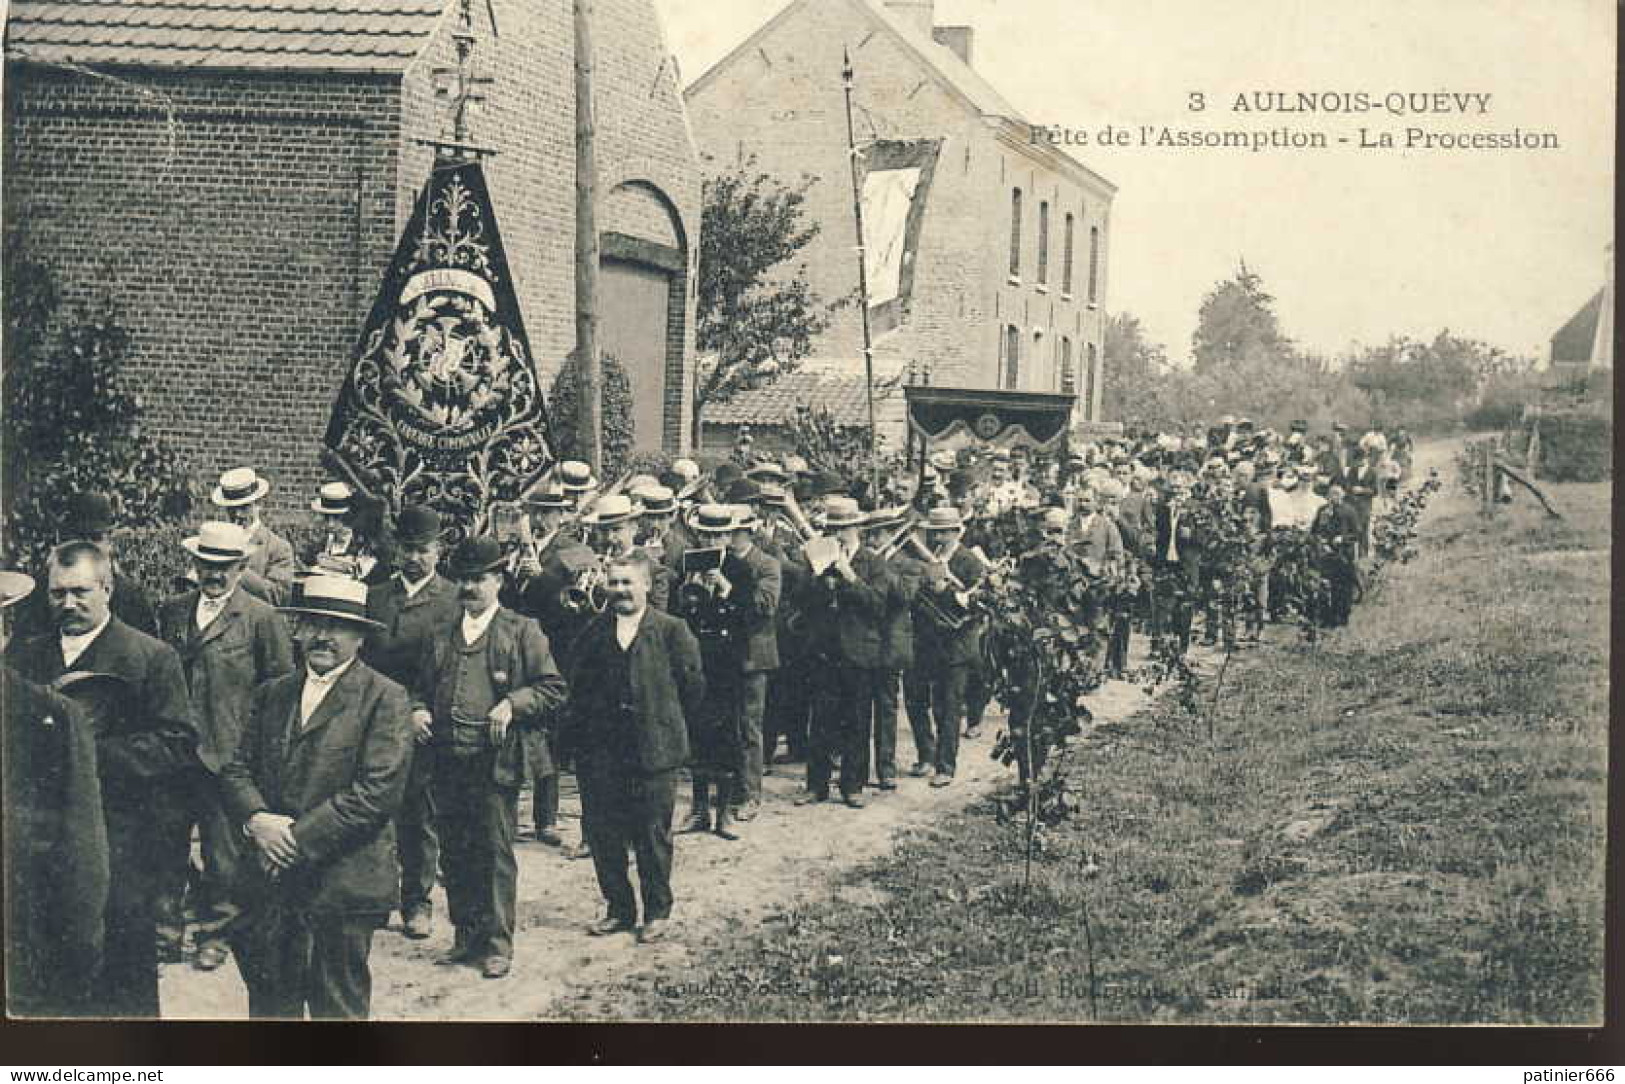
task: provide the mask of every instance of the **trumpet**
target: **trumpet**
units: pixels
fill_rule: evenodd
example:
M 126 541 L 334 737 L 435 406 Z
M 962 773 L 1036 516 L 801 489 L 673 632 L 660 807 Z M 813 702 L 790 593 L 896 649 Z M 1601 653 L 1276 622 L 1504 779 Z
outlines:
M 579 570 L 574 582 L 560 592 L 560 604 L 566 611 L 577 615 L 589 612 L 600 613 L 606 609 L 608 601 L 606 586 L 606 572 L 603 559 L 596 559 Z

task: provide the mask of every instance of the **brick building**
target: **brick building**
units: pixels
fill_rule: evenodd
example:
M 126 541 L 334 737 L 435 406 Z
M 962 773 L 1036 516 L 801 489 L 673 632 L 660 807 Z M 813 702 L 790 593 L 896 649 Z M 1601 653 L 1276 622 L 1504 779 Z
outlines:
M 806 208 L 823 230 L 804 251 L 810 283 L 826 298 L 854 296 L 857 286 L 842 80 L 843 50 L 850 50 L 855 72 L 854 109 L 858 142 L 866 147 L 865 211 L 877 375 L 912 366 L 936 386 L 1077 394 L 1076 421 L 1099 419 L 1109 217 L 1115 186 L 1044 139 L 974 68 L 972 28 L 935 26 L 932 0 L 792 0 L 784 10 L 686 89 L 688 111 L 707 170 L 725 168 L 754 154 L 761 169 L 788 179 L 816 176 Z M 860 359 L 862 343 L 858 309 L 848 305 L 816 346 L 819 357 Z
M 299 508 L 321 477 L 316 450 L 354 342 L 433 155 L 419 140 L 442 136 L 446 107 L 435 98 L 435 70 L 454 67 L 455 0 L 13 0 L 6 31 L 5 216 L 24 246 L 51 265 L 69 302 L 110 295 L 133 335 L 133 377 L 154 422 L 205 478 L 228 466 L 252 462 L 275 480 L 274 502 Z M 651 0 L 596 0 L 594 32 L 602 274 L 600 340 L 632 373 L 639 445 L 677 450 L 687 442 L 700 176 L 672 58 Z M 500 150 L 486 170 L 533 352 L 547 380 L 574 346 L 574 170 L 573 41 L 570 0 L 481 0 L 473 5 L 476 66 L 493 80 L 472 126 L 473 140 Z

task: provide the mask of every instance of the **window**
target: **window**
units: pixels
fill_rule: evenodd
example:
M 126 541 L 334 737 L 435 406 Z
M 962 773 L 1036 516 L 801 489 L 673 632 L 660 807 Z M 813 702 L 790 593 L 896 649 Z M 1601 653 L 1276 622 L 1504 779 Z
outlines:
M 1099 249 L 1099 227 L 1090 227 L 1090 244 L 1088 290 L 1088 301 L 1094 304 L 1097 300 Z
M 1063 268 L 1062 293 L 1068 295 L 1072 293 L 1073 275 L 1074 231 L 1074 215 L 1069 213 L 1065 216 L 1064 225 Z
M 1004 386 L 1005 390 L 1017 390 L 1019 381 L 1020 330 L 1015 326 L 1011 325 L 1006 327 L 1005 342 L 1005 359 Z
M 1009 273 L 1013 277 L 1019 278 L 1021 273 L 1021 238 L 1022 216 L 1022 192 L 1018 187 L 1012 191 L 1011 220 L 1010 259 Z
M 1094 405 L 1097 376 L 1097 354 L 1095 345 L 1091 342 L 1087 347 L 1087 357 L 1085 379 L 1084 404 L 1084 420 L 1089 421 L 1095 421 Z
M 1060 393 L 1068 395 L 1076 394 L 1076 375 L 1074 369 L 1072 353 L 1072 343 L 1069 337 L 1063 337 L 1061 343 Z
M 1041 201 L 1039 207 L 1038 230 L 1037 269 L 1036 281 L 1040 284 L 1047 284 L 1048 280 L 1049 232 L 1049 201 Z

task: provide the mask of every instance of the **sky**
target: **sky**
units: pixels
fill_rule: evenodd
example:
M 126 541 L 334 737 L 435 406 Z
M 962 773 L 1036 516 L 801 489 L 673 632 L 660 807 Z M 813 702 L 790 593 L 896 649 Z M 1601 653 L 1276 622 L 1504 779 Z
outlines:
M 974 66 L 1032 123 L 1084 131 L 1090 143 L 1068 151 L 1119 187 L 1112 209 L 1106 302 L 1109 312 L 1133 312 L 1176 361 L 1187 357 L 1201 297 L 1245 260 L 1273 295 L 1284 330 L 1306 347 L 1336 357 L 1358 343 L 1379 344 L 1393 335 L 1428 337 L 1442 329 L 1540 358 L 1551 335 L 1600 287 L 1613 226 L 1615 6 L 1607 0 L 1174 0 L 936 0 L 936 24 L 974 27 Z M 691 82 L 785 6 L 786 0 L 655 0 L 684 81 Z M 1106 126 L 1214 132 L 1292 130 L 1327 134 L 1327 150 L 1296 150 L 1096 146 L 1098 131 Z M 1370 112 L 1309 115 L 1234 111 L 1237 94 L 1368 94 L 1377 106 Z M 1515 128 L 1556 135 L 1557 149 L 1404 150 L 1407 127 L 1433 134 L 1509 133 Z M 1464 100 L 1467 111 L 1396 117 L 1382 108 L 1392 95 L 1432 94 L 1491 96 Z M 1360 149 L 1360 129 L 1393 134 L 1395 150 Z M 1204 94 L 1204 111 L 1189 111 L 1191 93 Z

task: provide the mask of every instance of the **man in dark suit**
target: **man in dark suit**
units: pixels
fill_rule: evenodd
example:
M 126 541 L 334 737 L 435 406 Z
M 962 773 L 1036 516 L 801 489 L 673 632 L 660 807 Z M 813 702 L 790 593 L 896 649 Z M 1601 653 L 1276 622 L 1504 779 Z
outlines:
M 852 497 L 830 496 L 823 501 L 824 526 L 838 547 L 832 563 L 809 577 L 803 603 L 820 681 L 813 709 L 811 749 L 807 769 L 807 791 L 795 800 L 799 804 L 827 801 L 834 756 L 840 756 L 839 786 L 845 804 L 854 809 L 864 807 L 863 791 L 869 774 L 870 693 L 880 661 L 880 634 L 885 611 L 889 574 L 882 560 L 861 548 L 861 527 L 866 517 Z
M 371 622 L 366 616 L 366 586 L 352 579 L 316 574 L 296 582 L 288 607 L 305 666 L 254 690 L 248 721 L 234 756 L 221 772 L 224 805 L 249 841 L 255 861 L 245 863 L 245 896 L 250 905 L 234 934 L 236 957 L 248 992 L 251 1017 L 366 1020 L 370 1012 L 370 949 L 374 933 L 398 904 L 398 880 L 392 822 L 403 797 L 413 751 L 407 692 L 356 658 Z
M 967 691 L 973 669 L 980 666 L 981 643 L 979 626 L 968 620 L 951 627 L 952 614 L 985 573 L 983 563 L 961 545 L 965 527 L 958 508 L 950 504 L 932 508 L 924 525 L 926 545 L 934 558 L 926 563 L 913 614 L 915 664 L 904 687 L 919 761 L 911 774 L 931 777 L 931 786 L 942 787 L 951 784 L 956 772 L 960 729 L 967 712 Z
M 882 558 L 889 570 L 879 658 L 869 696 L 875 784 L 883 791 L 896 790 L 898 773 L 896 757 L 897 727 L 902 673 L 914 664 L 912 606 L 924 578 L 925 566 L 904 549 L 886 557 L 880 548 L 890 542 L 909 514 L 906 506 L 873 511 L 863 525 L 866 549 Z
M 99 975 L 109 883 L 107 835 L 90 717 L 78 704 L 0 664 L 0 706 L 3 710 L 5 824 L 4 851 L 6 1007 L 13 1017 L 82 1016 L 94 1011 L 93 995 Z M 0 608 L 14 606 L 34 591 L 33 578 L 10 571 L 0 573 Z
M 1357 513 L 1347 502 L 1342 486 L 1335 483 L 1329 487 L 1326 502 L 1317 512 L 1310 532 L 1321 544 L 1320 571 L 1327 584 L 1320 621 L 1324 626 L 1334 628 L 1345 626 L 1348 622 L 1357 585 L 1357 556 L 1362 527 Z
M 551 655 L 548 640 L 536 622 L 502 607 L 498 601 L 505 559 L 494 537 L 466 538 L 452 554 L 447 571 L 457 586 L 460 614 L 431 635 L 417 668 L 413 723 L 436 759 L 434 788 L 450 917 L 456 929 L 453 947 L 440 961 L 447 964 L 477 962 L 486 978 L 499 979 L 511 972 L 517 896 L 517 865 L 514 851 L 519 788 L 539 773 L 531 766 L 550 755 L 544 734 L 565 698 L 566 687 Z
M 706 691 L 698 643 L 684 621 L 649 607 L 647 597 L 653 574 L 647 558 L 634 555 L 610 561 L 607 571 L 608 609 L 589 624 L 572 659 L 571 696 L 559 744 L 576 762 L 581 791 L 584 829 L 608 911 L 588 931 L 601 936 L 638 927 L 638 904 L 627 871 L 627 851 L 635 854 L 642 895 L 642 942 L 658 941 L 665 933 L 671 910 L 672 827 L 678 771 L 688 759 L 687 717 L 698 709 Z
M 156 611 L 146 591 L 119 569 L 112 542 L 114 512 L 111 500 L 104 495 L 95 493 L 78 493 L 71 498 L 56 537 L 59 544 L 77 541 L 92 542 L 102 551 L 110 565 L 112 581 L 110 608 L 113 615 L 130 628 L 151 636 L 157 636 Z M 24 638 L 55 632 L 56 626 L 44 584 L 39 584 L 34 593 L 17 608 L 15 620 L 16 636 Z
M 292 648 L 285 622 L 270 604 L 249 593 L 243 580 L 252 545 L 248 531 L 230 522 L 204 522 L 196 535 L 182 540 L 182 546 L 191 556 L 197 588 L 167 600 L 159 610 L 162 637 L 180 656 L 200 734 L 200 768 L 187 783 L 187 830 L 174 857 L 159 914 L 179 928 L 189 855 L 190 827 L 198 826 L 204 867 L 201 893 L 195 907 L 199 928 L 195 968 L 214 971 L 228 956 L 224 925 L 238 911 L 231 897 L 237 879 L 240 833 L 221 805 L 217 774 L 234 753 L 255 687 L 293 671 Z
M 92 542 L 71 542 L 54 550 L 48 564 L 47 597 L 57 631 L 10 643 L 7 656 L 23 677 L 46 686 L 73 673 L 105 674 L 124 683 L 119 696 L 102 700 L 93 713 L 108 842 L 111 885 L 106 915 L 105 956 L 97 1007 L 102 1016 L 155 1017 L 159 1014 L 157 971 L 157 898 L 185 830 L 184 783 L 199 769 L 198 740 L 180 660 L 171 647 L 122 623 L 108 608 L 114 584 L 108 556 Z
M 1175 471 L 1170 480 L 1168 499 L 1157 504 L 1154 543 L 1150 563 L 1153 576 L 1153 631 L 1155 647 L 1170 651 L 1176 642 L 1179 655 L 1189 647 L 1195 602 L 1200 585 L 1201 545 L 1189 508 L 1191 480 L 1187 472 Z
M 378 625 L 361 649 L 361 657 L 370 667 L 404 687 L 413 685 L 415 670 L 430 637 L 451 622 L 459 611 L 454 585 L 436 572 L 441 550 L 442 520 L 434 510 L 416 505 L 403 508 L 396 521 L 395 575 L 368 591 L 368 614 Z M 432 785 L 435 759 L 433 749 L 420 739 L 416 745 L 403 802 L 395 822 L 397 853 L 400 861 L 402 933 L 413 940 L 427 939 L 432 933 L 432 891 L 436 881 L 439 856 Z
M 727 582 L 741 584 L 728 595 L 735 600 L 740 647 L 738 713 L 741 752 L 736 775 L 737 786 L 727 800 L 736 821 L 748 822 L 754 819 L 760 809 L 764 766 L 764 724 L 768 683 L 780 664 L 778 649 L 778 613 L 783 596 L 783 575 L 780 561 L 758 543 L 756 532 L 763 528 L 759 516 L 765 494 L 758 484 L 747 477 L 731 487 L 729 500 L 735 505 L 737 523 L 725 542 L 728 551 L 722 573 Z

